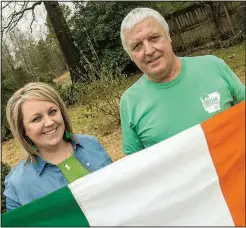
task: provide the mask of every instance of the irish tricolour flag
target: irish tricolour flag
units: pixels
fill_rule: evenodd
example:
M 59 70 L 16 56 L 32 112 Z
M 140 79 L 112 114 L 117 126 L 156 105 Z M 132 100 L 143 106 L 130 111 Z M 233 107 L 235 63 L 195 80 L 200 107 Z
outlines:
M 125 226 L 129 225 L 148 226 L 152 225 L 171 226 L 245 226 L 245 102 L 242 102 L 200 124 L 190 128 L 174 136 L 151 147 L 124 158 L 96 172 L 92 173 L 53 193 L 10 212 L 3 214 L 2 219 L 2 226 L 102 226 Z

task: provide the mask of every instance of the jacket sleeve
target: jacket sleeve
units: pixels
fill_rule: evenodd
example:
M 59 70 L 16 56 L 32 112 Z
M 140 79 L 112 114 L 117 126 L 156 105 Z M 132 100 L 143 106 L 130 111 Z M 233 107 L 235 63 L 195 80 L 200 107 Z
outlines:
M 123 152 L 128 155 L 139 151 L 143 149 L 144 149 L 144 147 L 135 130 L 134 130 L 128 114 L 131 110 L 132 109 L 128 108 L 124 99 L 121 99 L 120 106 L 120 116 L 121 120 L 122 136 L 122 142 Z
M 19 201 L 16 190 L 14 186 L 8 178 L 8 175 L 5 180 L 5 189 L 3 194 L 5 195 L 6 199 L 6 207 L 7 211 L 10 211 L 17 208 L 21 206 L 21 203 Z

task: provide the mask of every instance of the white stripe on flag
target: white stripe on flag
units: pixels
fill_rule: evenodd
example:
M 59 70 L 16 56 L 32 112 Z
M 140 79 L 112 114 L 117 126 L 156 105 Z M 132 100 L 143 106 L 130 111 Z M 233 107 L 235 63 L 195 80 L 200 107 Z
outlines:
M 105 225 L 110 226 L 139 225 L 186 226 L 207 226 L 211 225 L 228 226 L 234 226 L 232 218 L 222 193 L 214 165 L 212 161 L 204 134 L 200 125 L 197 125 L 142 151 L 126 157 L 96 172 L 90 174 L 70 184 L 69 187 L 74 195 L 76 200 L 89 221 L 90 226 L 101 226 Z

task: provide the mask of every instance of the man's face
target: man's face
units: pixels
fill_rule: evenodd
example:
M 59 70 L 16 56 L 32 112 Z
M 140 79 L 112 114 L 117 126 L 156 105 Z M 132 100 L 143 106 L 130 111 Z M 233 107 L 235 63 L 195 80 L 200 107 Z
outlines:
M 164 76 L 169 73 L 169 72 L 174 56 L 171 44 L 171 40 L 169 36 L 165 31 L 161 24 L 154 18 L 150 17 L 135 25 L 132 29 L 124 31 L 126 45 L 131 58 L 140 69 L 143 72 L 151 79 L 149 80 L 157 81 L 163 79 Z

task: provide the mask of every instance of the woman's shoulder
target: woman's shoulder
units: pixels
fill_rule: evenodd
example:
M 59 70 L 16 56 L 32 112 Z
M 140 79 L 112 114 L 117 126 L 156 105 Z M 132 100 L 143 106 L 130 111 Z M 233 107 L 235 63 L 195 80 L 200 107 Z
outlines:
M 78 157 L 82 161 L 86 161 L 84 165 L 90 166 L 90 171 L 94 171 L 112 163 L 112 161 L 110 157 L 102 145 L 95 136 L 85 135 L 75 135 L 78 140 L 81 147 L 76 147 L 76 153 Z
M 88 140 L 90 142 L 99 143 L 98 139 L 94 136 L 83 134 L 75 134 L 75 140 L 76 138 L 79 142 L 83 143 L 86 142 L 87 144 Z
M 13 183 L 15 183 L 23 181 L 23 177 L 25 177 L 28 172 L 29 176 L 33 170 L 33 167 L 31 163 L 30 162 L 26 162 L 26 160 L 21 160 L 15 167 L 11 169 L 11 170 L 6 177 L 5 180 L 6 181 L 8 182 L 9 181 Z

